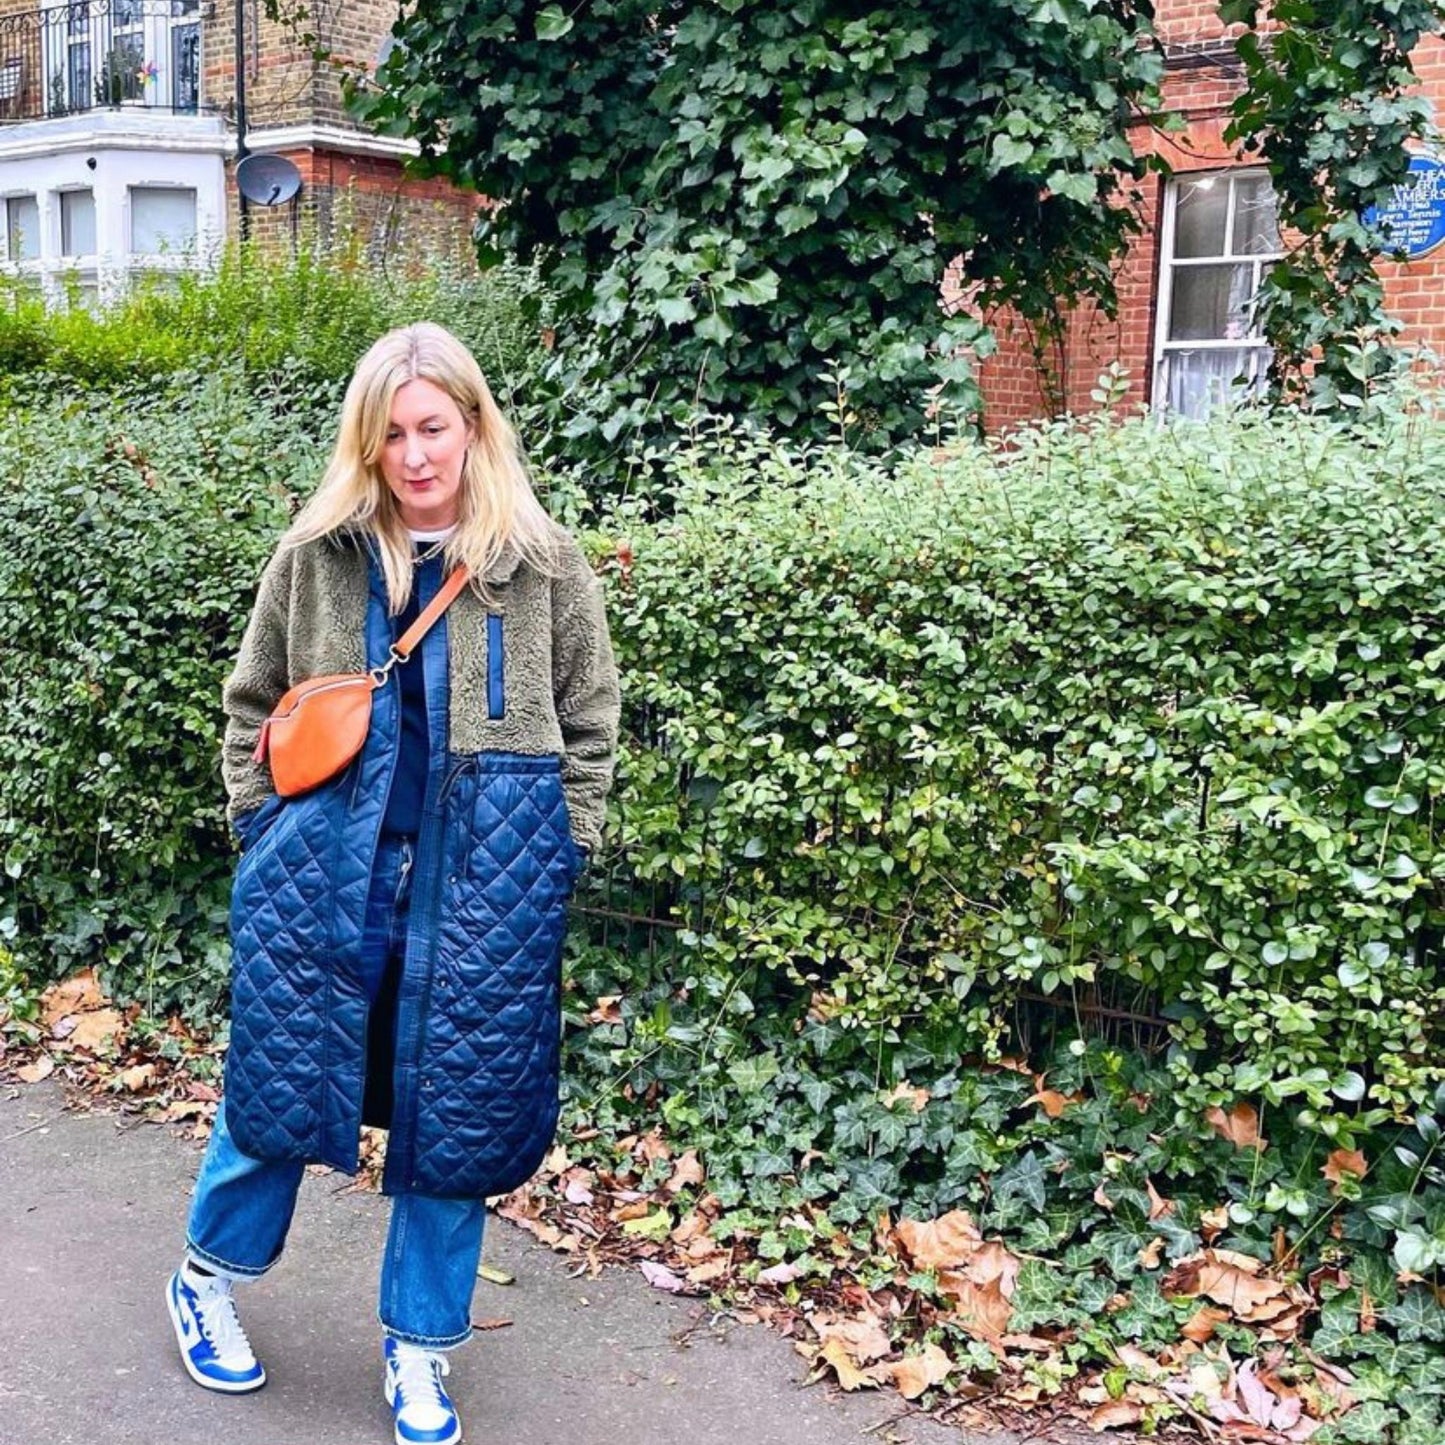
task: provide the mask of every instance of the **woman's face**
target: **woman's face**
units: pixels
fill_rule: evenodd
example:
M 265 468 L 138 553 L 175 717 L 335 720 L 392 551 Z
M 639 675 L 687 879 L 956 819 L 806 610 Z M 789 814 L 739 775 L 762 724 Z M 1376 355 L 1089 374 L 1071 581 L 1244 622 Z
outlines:
M 413 530 L 436 531 L 453 525 L 459 520 L 461 479 L 465 451 L 472 437 L 471 429 L 456 403 L 446 391 L 430 381 L 418 378 L 403 384 L 394 395 L 381 461 L 383 477 L 397 502 L 403 523 Z

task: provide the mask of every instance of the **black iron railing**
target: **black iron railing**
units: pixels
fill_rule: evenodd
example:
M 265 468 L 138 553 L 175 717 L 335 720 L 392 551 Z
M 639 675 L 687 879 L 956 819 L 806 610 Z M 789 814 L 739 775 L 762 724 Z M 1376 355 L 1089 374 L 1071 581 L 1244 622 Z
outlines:
M 73 0 L 0 17 L 0 124 L 49 118 L 102 109 L 130 108 L 191 113 L 200 110 L 201 0 Z

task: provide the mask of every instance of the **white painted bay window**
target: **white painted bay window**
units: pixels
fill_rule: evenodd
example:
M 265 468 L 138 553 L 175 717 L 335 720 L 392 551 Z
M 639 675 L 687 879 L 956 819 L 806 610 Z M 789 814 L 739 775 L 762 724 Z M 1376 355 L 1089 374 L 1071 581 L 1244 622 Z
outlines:
M 6 198 L 4 205 L 5 227 L 5 240 L 4 255 L 9 262 L 37 261 L 41 254 L 38 198 L 34 195 L 19 195 Z
M 132 255 L 183 255 L 194 251 L 197 237 L 197 192 L 191 188 L 131 186 L 129 190 L 130 222 L 130 251 Z
M 1262 386 L 1271 353 L 1257 329 L 1253 303 L 1265 271 L 1282 256 L 1273 189 L 1265 172 L 1241 170 L 1177 177 L 1166 192 L 1161 241 L 1160 289 L 1155 350 L 1155 405 L 1172 414 L 1201 418 L 1215 405 L 1250 394 Z

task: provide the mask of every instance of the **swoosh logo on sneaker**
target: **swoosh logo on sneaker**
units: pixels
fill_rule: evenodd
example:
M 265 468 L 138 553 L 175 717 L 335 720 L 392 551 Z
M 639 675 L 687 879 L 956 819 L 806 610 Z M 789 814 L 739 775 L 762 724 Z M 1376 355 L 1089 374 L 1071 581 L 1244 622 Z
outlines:
M 188 1350 L 201 1342 L 201 1333 L 192 1311 L 177 1287 L 176 1292 L 176 1318 L 183 1348 Z

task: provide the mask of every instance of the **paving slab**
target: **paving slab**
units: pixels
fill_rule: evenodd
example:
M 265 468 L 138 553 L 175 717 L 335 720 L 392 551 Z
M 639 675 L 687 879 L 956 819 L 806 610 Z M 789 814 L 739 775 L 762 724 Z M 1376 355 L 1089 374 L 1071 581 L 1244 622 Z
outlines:
M 382 1395 L 375 1294 L 388 1205 L 376 1194 L 347 1190 L 344 1176 L 310 1172 L 303 1185 L 286 1255 L 269 1276 L 238 1294 L 249 1337 L 268 1370 L 269 1384 L 251 1397 L 221 1398 L 190 1383 L 180 1364 L 162 1293 L 182 1245 L 185 1213 L 202 1149 L 175 1129 L 104 1112 L 68 1111 L 54 1081 L 0 1092 L 0 1445 L 142 1445 L 193 1441 L 216 1445 L 387 1445 L 393 1433 Z M 516 1274 L 511 1287 L 478 1283 L 473 1317 L 511 1320 L 455 1352 L 449 1385 L 472 1445 L 795 1445 L 1028 1445 L 1009 1433 L 969 1435 L 901 1410 L 897 1395 L 846 1396 L 821 1384 L 805 1388 L 805 1366 L 787 1341 L 762 1326 L 715 1323 L 701 1303 L 651 1290 L 636 1270 L 607 1270 L 598 1278 L 572 1277 L 568 1262 L 495 1216 L 488 1223 L 486 1259 Z M 1029 1441 L 1068 1439 L 1069 1433 L 1032 1436 Z

